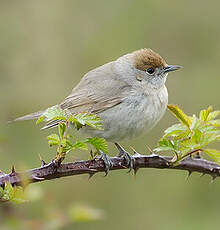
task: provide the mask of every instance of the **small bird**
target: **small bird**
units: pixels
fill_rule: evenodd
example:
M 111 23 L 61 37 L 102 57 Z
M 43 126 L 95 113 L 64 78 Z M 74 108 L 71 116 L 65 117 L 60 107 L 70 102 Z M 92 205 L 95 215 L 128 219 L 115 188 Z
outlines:
M 78 84 L 59 106 L 61 109 L 66 110 L 72 114 L 84 112 L 97 114 L 103 121 L 104 130 L 97 130 L 87 126 L 84 130 L 87 135 L 92 137 L 96 136 L 105 138 L 108 142 L 114 142 L 120 151 L 120 157 L 124 157 L 130 169 L 134 167 L 132 156 L 123 149 L 117 142 L 126 139 L 130 139 L 136 137 L 142 133 L 146 133 L 154 127 L 164 114 L 168 103 L 168 93 L 165 84 L 169 72 L 177 70 L 181 67 L 177 65 L 168 65 L 160 55 L 148 48 L 144 48 L 125 55 L 116 60 L 103 65 L 88 72 L 81 80 Z M 15 119 L 17 120 L 24 120 L 36 119 L 43 115 L 44 110 Z M 112 165 L 107 155 L 101 152 L 101 155 L 106 167 L 107 172 Z M 50 128 L 58 125 L 59 121 L 54 121 L 47 124 L 44 128 Z

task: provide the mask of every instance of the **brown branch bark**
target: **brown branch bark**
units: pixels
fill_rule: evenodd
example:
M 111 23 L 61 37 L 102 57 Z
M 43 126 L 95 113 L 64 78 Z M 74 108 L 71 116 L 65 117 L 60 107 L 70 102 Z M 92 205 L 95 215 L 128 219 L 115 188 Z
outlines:
M 9 174 L 5 174 L 2 172 L 0 172 L 0 186 L 4 186 L 5 181 L 9 181 L 13 185 L 22 185 L 24 178 L 28 178 L 31 183 L 39 182 L 47 180 L 51 180 L 57 178 L 76 175 L 83 174 L 88 174 L 90 177 L 99 172 L 104 172 L 105 169 L 103 161 L 101 160 L 95 160 L 81 161 L 61 164 L 58 168 L 53 162 L 46 164 L 43 160 L 41 167 L 29 170 L 25 172 L 16 172 L 12 166 L 12 170 Z M 134 154 L 135 166 L 135 174 L 139 168 L 145 168 L 169 169 L 184 170 L 189 171 L 189 175 L 193 172 L 198 172 L 204 174 L 208 174 L 212 177 L 213 181 L 215 178 L 220 176 L 220 166 L 213 162 L 200 158 L 195 158 L 189 157 L 181 161 L 178 166 L 173 166 L 168 162 L 172 158 L 167 156 L 149 155 L 144 155 Z M 126 163 L 124 159 L 117 157 L 112 157 L 111 160 L 113 164 L 112 168 L 109 170 L 117 170 L 126 169 Z

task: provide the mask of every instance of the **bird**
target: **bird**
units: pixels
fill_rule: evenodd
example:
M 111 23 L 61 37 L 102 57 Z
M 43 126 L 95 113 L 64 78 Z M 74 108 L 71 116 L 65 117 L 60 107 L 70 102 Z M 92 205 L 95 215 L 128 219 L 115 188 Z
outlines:
M 61 109 L 67 111 L 71 114 L 74 114 L 83 112 L 95 114 L 102 119 L 104 130 L 99 130 L 87 127 L 83 130 L 89 137 L 101 137 L 105 139 L 109 142 L 113 142 L 119 150 L 119 157 L 125 158 L 127 165 L 131 170 L 134 166 L 133 157 L 120 146 L 118 142 L 123 140 L 135 138 L 139 135 L 150 131 L 155 126 L 165 113 L 168 102 L 168 92 L 165 85 L 167 78 L 169 72 L 177 70 L 182 67 L 178 65 L 168 65 L 160 55 L 149 48 L 143 48 L 121 56 L 115 60 L 94 69 L 85 74 L 81 79 L 77 86 L 73 88 L 72 92 L 58 105 Z M 15 119 L 15 121 L 37 119 L 43 114 L 45 110 L 44 110 Z M 101 152 L 101 156 L 105 164 L 107 173 L 111 166 L 110 158 L 105 154 Z M 58 125 L 60 121 L 53 121 L 45 125 L 44 129 L 50 128 Z

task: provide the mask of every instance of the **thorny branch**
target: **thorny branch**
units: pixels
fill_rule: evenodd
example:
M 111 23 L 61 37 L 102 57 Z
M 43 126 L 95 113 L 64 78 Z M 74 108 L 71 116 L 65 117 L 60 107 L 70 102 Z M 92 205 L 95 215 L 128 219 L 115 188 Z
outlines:
M 88 174 L 90 178 L 95 174 L 99 172 L 104 172 L 105 170 L 104 164 L 102 160 L 93 159 L 93 160 L 73 162 L 69 163 L 65 163 L 58 166 L 52 162 L 47 164 L 41 159 L 41 167 L 29 170 L 25 172 L 16 172 L 13 166 L 10 174 L 5 174 L 0 171 L 0 186 L 4 186 L 5 181 L 9 181 L 13 186 L 18 185 L 22 185 L 24 178 L 28 178 L 31 183 L 39 182 L 47 180 L 51 180 L 57 178 L 75 175 Z M 190 157 L 190 156 L 179 162 L 179 164 L 175 166 L 169 163 L 172 157 L 164 156 L 159 156 L 154 154 L 148 155 L 141 155 L 135 152 L 134 156 L 133 154 L 135 164 L 133 169 L 136 175 L 137 170 L 141 168 L 149 168 L 168 169 L 185 170 L 189 172 L 189 176 L 193 172 L 198 172 L 204 174 L 209 174 L 212 178 L 212 180 L 220 176 L 220 166 L 214 162 L 208 161 L 204 159 L 200 158 L 194 158 Z M 126 161 L 122 158 L 114 157 L 110 158 L 113 164 L 110 170 L 115 170 L 126 169 Z

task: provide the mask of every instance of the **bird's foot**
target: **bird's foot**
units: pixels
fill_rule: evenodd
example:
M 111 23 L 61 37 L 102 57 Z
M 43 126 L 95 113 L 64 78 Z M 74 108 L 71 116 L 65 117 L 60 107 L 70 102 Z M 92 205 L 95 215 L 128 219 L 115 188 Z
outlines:
M 106 154 L 101 151 L 99 151 L 100 155 L 99 155 L 95 158 L 99 160 L 100 159 L 104 160 L 103 161 L 105 166 L 105 176 L 107 176 L 107 173 L 108 175 L 110 169 L 113 165 L 112 161 L 111 160 L 107 155 L 108 154 Z
M 116 146 L 119 152 L 118 155 L 118 157 L 124 158 L 127 164 L 128 169 L 129 167 L 129 171 L 130 173 L 133 168 L 134 170 L 134 157 L 127 152 L 117 143 L 115 143 Z

